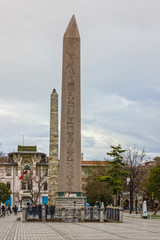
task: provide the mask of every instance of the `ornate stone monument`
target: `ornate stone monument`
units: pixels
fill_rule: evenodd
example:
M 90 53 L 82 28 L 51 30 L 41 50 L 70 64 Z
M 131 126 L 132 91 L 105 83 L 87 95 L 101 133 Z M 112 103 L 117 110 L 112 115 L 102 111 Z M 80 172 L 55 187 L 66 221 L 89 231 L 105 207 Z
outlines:
M 55 205 L 55 199 L 57 195 L 58 181 L 58 95 L 55 89 L 54 89 L 51 95 L 50 114 L 50 138 L 49 157 L 49 188 L 48 195 L 49 205 Z
M 67 211 L 66 218 L 70 221 L 75 220 L 75 216 L 82 207 L 84 207 L 84 199 L 81 195 L 81 114 L 80 81 L 80 37 L 76 21 L 75 16 L 73 15 L 68 26 L 63 39 L 63 61 L 62 84 L 62 91 L 61 114 L 61 127 L 60 150 L 60 162 L 58 180 L 58 190 L 59 196 L 56 201 L 56 213 L 61 212 L 62 208 L 65 208 Z

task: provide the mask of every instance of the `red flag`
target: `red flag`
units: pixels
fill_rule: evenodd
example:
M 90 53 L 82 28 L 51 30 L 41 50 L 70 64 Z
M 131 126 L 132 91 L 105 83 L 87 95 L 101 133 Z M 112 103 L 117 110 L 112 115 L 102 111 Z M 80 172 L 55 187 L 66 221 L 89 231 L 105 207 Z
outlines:
M 23 175 L 27 173 L 27 170 L 25 170 L 24 172 L 23 170 L 22 176 L 19 178 L 20 180 L 23 179 Z
M 22 176 L 19 178 L 20 180 L 23 179 L 23 173 Z

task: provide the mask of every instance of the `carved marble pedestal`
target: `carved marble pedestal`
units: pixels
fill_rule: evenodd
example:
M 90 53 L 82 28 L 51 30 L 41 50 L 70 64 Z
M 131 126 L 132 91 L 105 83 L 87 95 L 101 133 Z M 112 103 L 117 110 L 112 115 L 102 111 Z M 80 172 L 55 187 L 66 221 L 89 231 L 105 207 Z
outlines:
M 60 219 L 63 221 L 68 222 L 77 222 L 81 221 L 81 209 L 84 209 L 85 205 L 85 198 L 83 197 L 77 197 L 76 194 L 70 194 L 69 193 L 67 197 L 65 193 L 65 196 L 61 197 L 57 197 L 56 200 L 56 207 L 55 218 Z

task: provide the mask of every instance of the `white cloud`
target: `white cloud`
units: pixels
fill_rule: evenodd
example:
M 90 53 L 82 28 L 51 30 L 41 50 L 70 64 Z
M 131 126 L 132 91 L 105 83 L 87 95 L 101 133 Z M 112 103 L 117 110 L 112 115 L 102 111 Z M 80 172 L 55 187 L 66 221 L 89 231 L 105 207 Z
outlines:
M 160 38 L 160 13 L 160 1 L 140 0 L 133 1 L 123 0 L 101 0 L 97 1 L 85 0 L 78 1 L 50 0 L 44 1 L 40 0 L 8 1 L 0 0 L 0 53 L 0 63 L 1 67 L 0 76 L 1 89 L 0 102 L 0 139 L 6 151 L 11 151 L 16 148 L 18 144 L 22 142 L 22 135 L 25 134 L 26 144 L 38 145 L 40 150 L 48 153 L 49 131 L 49 108 L 51 89 L 56 88 L 59 94 L 59 107 L 61 94 L 62 42 L 63 35 L 72 14 L 76 15 L 81 37 L 82 107 L 82 144 L 85 156 L 89 159 L 103 159 L 107 148 L 110 144 L 125 143 L 135 143 L 147 145 L 151 152 L 159 153 L 159 138 L 160 134 L 159 127 L 160 108 L 159 83 L 160 75 L 159 66 L 160 50 L 159 46 Z

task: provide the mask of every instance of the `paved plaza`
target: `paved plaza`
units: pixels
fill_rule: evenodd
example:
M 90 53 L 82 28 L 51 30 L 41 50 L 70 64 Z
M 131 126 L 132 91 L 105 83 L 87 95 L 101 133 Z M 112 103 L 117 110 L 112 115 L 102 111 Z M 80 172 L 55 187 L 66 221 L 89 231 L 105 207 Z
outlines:
M 4 239 L 11 240 L 32 240 L 39 239 L 72 240 L 111 240 L 126 239 L 133 240 L 160 240 L 160 219 L 144 219 L 129 217 L 124 217 L 124 223 L 56 223 L 50 222 L 46 223 L 38 222 L 31 222 L 23 223 L 19 221 L 16 221 L 16 217 L 12 214 L 11 216 L 5 216 L 4 218 L 0 217 L 0 240 Z

